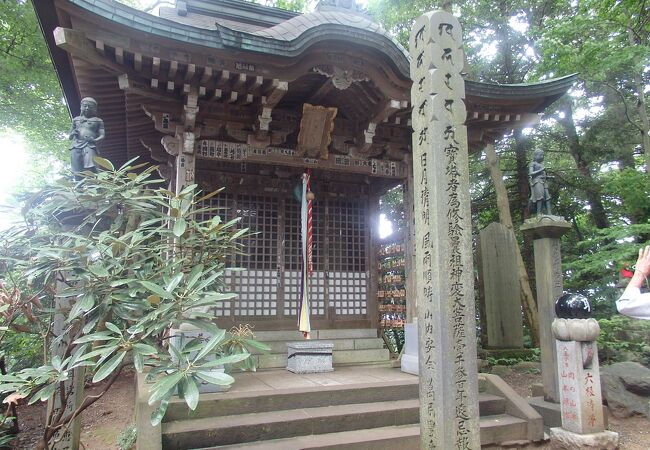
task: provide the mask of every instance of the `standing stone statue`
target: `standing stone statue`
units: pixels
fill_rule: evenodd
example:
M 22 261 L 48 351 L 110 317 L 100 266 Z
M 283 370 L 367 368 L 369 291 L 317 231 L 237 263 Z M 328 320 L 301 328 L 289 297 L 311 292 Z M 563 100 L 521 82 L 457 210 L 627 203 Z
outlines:
M 69 138 L 72 142 L 71 151 L 71 169 L 74 173 L 78 173 L 87 170 L 94 172 L 97 170 L 94 159 L 99 153 L 97 147 L 97 142 L 101 141 L 105 136 L 104 124 L 101 118 L 96 117 L 97 107 L 97 102 L 92 98 L 88 97 L 81 100 L 80 115 L 74 118 Z
M 550 195 L 548 190 L 546 170 L 543 164 L 544 156 L 543 150 L 538 149 L 533 152 L 533 159 L 529 166 L 529 177 L 531 196 L 530 194 L 529 206 L 531 214 L 544 214 L 551 215 Z

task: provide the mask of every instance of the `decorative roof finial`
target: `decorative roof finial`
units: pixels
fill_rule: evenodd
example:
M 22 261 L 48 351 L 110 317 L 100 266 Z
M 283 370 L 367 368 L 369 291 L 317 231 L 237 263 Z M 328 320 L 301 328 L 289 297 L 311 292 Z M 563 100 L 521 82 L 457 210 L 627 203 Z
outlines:
M 347 10 L 353 12 L 363 12 L 363 8 L 357 4 L 355 0 L 320 0 L 316 6 L 316 10 L 319 11 L 336 9 L 340 9 Z

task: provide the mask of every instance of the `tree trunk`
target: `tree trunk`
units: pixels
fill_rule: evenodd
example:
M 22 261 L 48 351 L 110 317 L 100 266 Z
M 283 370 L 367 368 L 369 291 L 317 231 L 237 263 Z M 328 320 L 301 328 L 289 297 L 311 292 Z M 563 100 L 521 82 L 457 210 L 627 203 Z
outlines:
M 530 330 L 533 346 L 539 347 L 539 325 L 536 302 L 531 289 L 528 275 L 518 243 L 516 249 L 518 273 L 520 288 L 520 296 L 525 318 Z M 486 145 L 486 151 L 488 167 L 495 189 L 497 201 L 497 206 L 501 224 L 514 232 L 514 230 L 507 192 L 499 162 L 493 144 Z
M 650 172 L 650 121 L 648 117 L 648 113 L 646 108 L 645 95 L 645 84 L 641 73 L 636 72 L 633 76 L 633 84 L 638 96 L 637 106 L 640 122 L 641 143 L 645 158 L 646 164 L 646 172 Z M 635 46 L 639 44 L 632 28 L 628 25 L 627 30 L 630 45 Z
M 564 112 L 564 117 L 559 119 L 559 122 L 565 130 L 568 139 L 569 151 L 575 161 L 577 169 L 584 181 L 582 188 L 585 193 L 588 202 L 591 208 L 591 213 L 595 226 L 600 229 L 609 228 L 609 223 L 604 206 L 601 199 L 601 190 L 599 185 L 594 180 L 591 174 L 589 163 L 585 158 L 586 150 L 581 144 L 578 136 L 573 118 L 572 101 L 565 101 L 561 111 Z

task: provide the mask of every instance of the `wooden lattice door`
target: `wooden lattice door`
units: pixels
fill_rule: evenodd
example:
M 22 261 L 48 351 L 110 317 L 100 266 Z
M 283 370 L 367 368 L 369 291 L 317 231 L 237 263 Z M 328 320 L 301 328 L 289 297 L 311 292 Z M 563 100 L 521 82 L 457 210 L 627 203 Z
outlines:
M 238 299 L 219 303 L 213 309 L 215 316 L 233 323 L 242 322 L 260 324 L 273 322 L 276 327 L 285 323 L 287 328 L 293 328 L 298 314 L 300 294 L 301 259 L 300 255 L 301 243 L 300 202 L 285 194 L 275 195 L 219 195 L 208 200 L 210 206 L 217 208 L 224 221 L 241 216 L 241 227 L 250 228 L 251 233 L 242 243 L 246 254 L 236 256 L 230 263 L 236 270 L 225 272 L 229 290 L 238 294 Z M 343 199 L 321 195 L 314 205 L 313 215 L 314 233 L 313 261 L 314 271 L 310 278 L 310 299 L 312 320 L 316 321 L 336 318 L 363 319 L 368 317 L 367 299 L 369 290 L 369 238 L 367 198 Z

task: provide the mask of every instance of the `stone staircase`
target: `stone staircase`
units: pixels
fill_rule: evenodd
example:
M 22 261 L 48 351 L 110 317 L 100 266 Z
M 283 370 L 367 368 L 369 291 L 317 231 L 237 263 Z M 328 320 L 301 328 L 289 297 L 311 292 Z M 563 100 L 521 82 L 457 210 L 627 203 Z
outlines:
M 311 339 L 331 341 L 334 345 L 333 352 L 333 366 L 338 366 L 368 364 L 389 364 L 389 351 L 384 348 L 383 340 L 377 337 L 377 329 L 331 329 L 329 330 L 316 330 L 311 333 Z M 255 335 L 255 339 L 270 346 L 272 350 L 268 353 L 254 352 L 253 356 L 256 360 L 258 369 L 266 369 L 287 368 L 287 342 L 304 341 L 302 334 L 296 331 L 257 331 Z
M 377 367 L 346 373 L 346 369 L 341 369 L 338 380 L 351 379 L 353 383 L 282 388 L 263 391 L 246 389 L 223 393 L 202 395 L 197 409 L 191 413 L 180 399 L 172 400 L 158 435 L 162 449 L 255 449 L 278 450 L 319 449 L 379 450 L 399 448 L 403 450 L 419 448 L 419 425 L 418 378 L 413 375 L 403 379 L 397 369 Z M 485 446 L 515 441 L 538 441 L 543 439 L 543 426 L 541 417 L 520 397 L 498 377 L 493 375 L 479 375 L 481 444 Z M 378 382 L 374 375 L 378 373 L 385 378 L 392 373 L 396 379 Z M 290 380 L 285 373 L 277 371 L 278 380 Z M 374 382 L 357 382 L 365 377 Z M 140 435 L 137 448 L 154 448 L 140 445 Z

